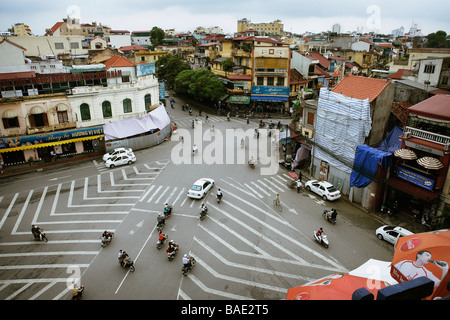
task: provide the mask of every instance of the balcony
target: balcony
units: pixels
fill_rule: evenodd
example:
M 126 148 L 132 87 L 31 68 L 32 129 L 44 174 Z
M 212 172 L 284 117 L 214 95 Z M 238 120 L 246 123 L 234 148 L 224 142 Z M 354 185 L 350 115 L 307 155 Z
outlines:
M 414 137 L 418 138 L 432 142 L 444 145 L 445 146 L 450 145 L 450 137 L 430 132 L 407 126 L 405 128 L 404 136 L 407 140 L 408 137 Z
M 251 52 L 249 52 L 242 50 L 238 49 L 234 49 L 231 51 L 231 55 L 233 56 L 246 57 L 251 57 Z

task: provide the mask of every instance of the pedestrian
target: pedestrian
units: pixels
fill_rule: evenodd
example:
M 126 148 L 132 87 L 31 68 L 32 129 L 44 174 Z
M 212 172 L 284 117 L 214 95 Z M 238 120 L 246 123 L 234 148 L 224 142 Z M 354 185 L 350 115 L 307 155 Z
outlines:
M 302 173 L 300 170 L 298 175 L 299 177 L 300 182 L 302 179 Z
M 4 168 L 3 170 L 4 166 L 4 163 L 2 159 L 0 159 L 0 172 L 3 176 L 4 172 Z
M 298 194 L 302 188 L 302 184 L 300 178 L 296 181 L 297 191 Z

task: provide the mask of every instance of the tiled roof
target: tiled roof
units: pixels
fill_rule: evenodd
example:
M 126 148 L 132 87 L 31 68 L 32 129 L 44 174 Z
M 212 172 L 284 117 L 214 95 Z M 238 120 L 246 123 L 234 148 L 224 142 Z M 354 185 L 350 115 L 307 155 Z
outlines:
M 252 77 L 251 75 L 241 75 L 235 74 L 237 75 L 229 75 L 228 78 L 230 80 L 242 80 L 251 81 Z
M 402 76 L 409 76 L 411 75 L 413 71 L 408 69 L 399 69 L 394 73 L 387 76 L 384 78 L 390 79 L 394 79 L 399 80 L 403 79 Z
M 316 64 L 314 68 L 314 73 L 320 75 L 318 76 L 323 76 L 327 78 L 327 77 L 331 77 L 332 76 L 325 71 L 323 70 L 318 66 Z
M 104 62 L 106 70 L 107 69 L 121 67 L 133 67 L 136 65 L 125 58 L 117 55 L 115 55 L 111 57 L 111 58 Z
M 386 80 L 357 76 L 349 75 L 341 80 L 335 87 L 332 91 L 338 93 L 342 94 L 346 96 L 363 100 L 367 98 L 371 102 L 377 98 L 378 96 L 385 88 L 391 81 Z
M 324 68 L 328 69 L 330 64 L 330 60 L 326 59 L 324 56 L 319 53 L 315 52 L 310 52 L 309 54 L 316 59 L 320 60 L 319 61 L 319 64 L 323 66 Z
M 409 113 L 415 114 L 436 119 L 441 119 L 446 121 L 450 121 L 450 95 L 438 94 L 427 99 L 413 106 L 408 109 Z
M 121 51 L 134 51 L 145 50 L 147 49 L 139 45 L 132 45 L 130 46 L 123 46 L 118 49 Z

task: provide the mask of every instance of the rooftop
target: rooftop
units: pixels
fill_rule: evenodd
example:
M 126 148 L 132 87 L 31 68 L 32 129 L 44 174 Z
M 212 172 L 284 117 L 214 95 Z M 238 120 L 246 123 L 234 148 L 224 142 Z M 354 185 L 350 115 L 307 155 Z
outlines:
M 368 98 L 370 102 L 376 99 L 381 92 L 386 88 L 390 81 L 386 80 L 357 76 L 349 75 L 341 80 L 335 87 L 332 91 L 338 93 L 342 94 L 346 96 L 363 100 Z
M 115 55 L 111 57 L 111 58 L 104 62 L 105 68 L 107 69 L 121 67 L 133 67 L 136 65 L 127 59 L 123 57 L 116 55 Z
M 414 105 L 408 109 L 409 114 L 413 114 L 432 118 L 436 119 L 440 119 L 445 121 L 450 122 L 450 95 L 438 94 L 423 101 Z

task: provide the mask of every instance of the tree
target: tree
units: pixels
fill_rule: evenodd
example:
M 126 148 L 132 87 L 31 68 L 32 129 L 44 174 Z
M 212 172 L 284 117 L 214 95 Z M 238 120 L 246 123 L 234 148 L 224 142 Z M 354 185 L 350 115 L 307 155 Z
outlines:
M 435 33 L 432 33 L 427 36 L 428 41 L 427 43 L 427 47 L 432 48 L 446 48 L 450 47 L 450 46 L 447 40 L 447 33 L 444 31 L 440 30 Z
M 180 73 L 177 77 L 175 81 L 175 89 L 177 93 L 186 94 L 190 96 L 194 99 L 198 101 L 216 101 L 220 99 L 225 93 L 225 89 L 223 84 L 221 80 L 209 70 L 185 70 Z
M 223 60 L 221 64 L 224 71 L 231 71 L 233 67 L 233 62 L 230 60 Z
M 162 40 L 163 40 L 165 36 L 165 31 L 160 28 L 155 26 L 151 29 L 150 34 L 150 38 L 153 49 L 154 48 L 162 44 Z
M 179 73 L 184 70 L 188 70 L 190 69 L 188 64 L 184 62 L 180 56 L 171 54 L 167 54 L 158 59 L 155 65 L 157 70 L 156 73 L 159 80 L 165 80 L 168 88 L 174 88 L 175 80 Z

